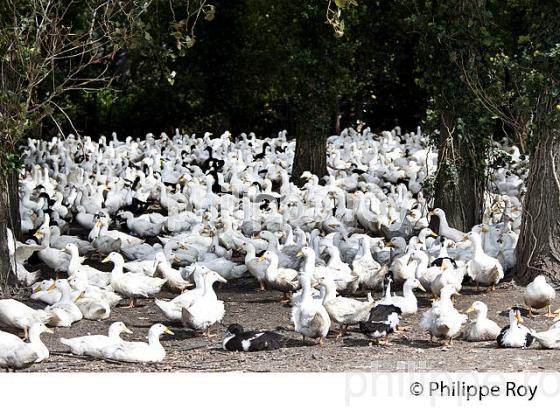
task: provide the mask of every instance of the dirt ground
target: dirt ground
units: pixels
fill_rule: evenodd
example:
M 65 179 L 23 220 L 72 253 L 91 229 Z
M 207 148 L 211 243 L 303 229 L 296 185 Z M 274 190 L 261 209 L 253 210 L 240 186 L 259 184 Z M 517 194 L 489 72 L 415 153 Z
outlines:
M 276 330 L 289 338 L 288 347 L 276 351 L 245 353 L 222 351 L 221 344 L 224 327 L 218 324 L 213 331 L 218 334 L 210 338 L 196 335 L 176 325 L 170 325 L 176 336 L 162 336 L 162 343 L 168 354 L 160 364 L 129 364 L 72 356 L 57 339 L 92 334 L 104 334 L 112 321 L 124 321 L 135 335 L 124 335 L 129 340 L 144 340 L 150 326 L 165 319 L 151 300 L 141 300 L 139 308 L 129 309 L 118 307 L 114 309 L 109 320 L 102 322 L 83 320 L 68 328 L 56 328 L 54 335 L 46 334 L 42 337 L 51 352 L 51 359 L 26 370 L 34 372 L 167 372 L 171 371 L 204 372 L 246 371 L 251 372 L 303 372 L 384 371 L 499 371 L 509 372 L 560 370 L 560 351 L 541 350 L 536 343 L 529 349 L 499 349 L 495 342 L 473 343 L 456 341 L 450 349 L 429 342 L 429 337 L 418 327 L 421 314 L 430 304 L 427 295 L 419 294 L 420 312 L 405 318 L 400 323 L 410 329 L 393 335 L 391 346 L 372 346 L 356 326 L 344 337 L 337 340 L 330 334 L 323 348 L 303 341 L 301 336 L 294 332 L 290 320 L 290 308 L 280 303 L 282 295 L 276 292 L 256 292 L 256 281 L 243 279 L 235 283 L 229 284 L 218 290 L 218 297 L 225 301 L 226 311 L 224 325 L 236 322 L 251 330 L 260 329 Z M 503 283 L 492 293 L 478 292 L 470 286 L 464 287 L 457 302 L 458 310 L 466 309 L 475 299 L 489 304 L 489 316 L 502 325 L 507 325 L 507 309 L 523 302 L 522 289 L 511 283 Z M 542 314 L 532 319 L 526 319 L 525 325 L 536 330 L 545 330 L 552 322 Z M 40 307 L 38 303 L 25 302 L 35 307 Z

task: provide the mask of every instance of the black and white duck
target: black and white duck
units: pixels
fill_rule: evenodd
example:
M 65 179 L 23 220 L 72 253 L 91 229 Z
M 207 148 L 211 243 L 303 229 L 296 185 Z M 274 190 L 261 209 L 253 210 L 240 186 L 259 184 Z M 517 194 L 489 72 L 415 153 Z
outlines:
M 528 348 L 534 341 L 533 331 L 522 325 L 523 319 L 518 308 L 512 308 L 509 313 L 509 320 L 510 324 L 503 328 L 496 339 L 499 347 L 506 348 Z
M 384 281 L 384 297 L 369 311 L 369 316 L 366 321 L 360 323 L 360 329 L 365 336 L 373 340 L 377 344 L 390 345 L 388 340 L 389 336 L 397 330 L 402 312 L 401 308 L 392 303 L 392 298 L 390 289 L 392 280 L 388 275 Z
M 286 339 L 281 335 L 275 332 L 269 331 L 247 331 L 238 323 L 229 325 L 223 339 L 223 349 L 229 351 L 241 351 L 248 352 L 268 350 L 275 350 L 286 346 Z

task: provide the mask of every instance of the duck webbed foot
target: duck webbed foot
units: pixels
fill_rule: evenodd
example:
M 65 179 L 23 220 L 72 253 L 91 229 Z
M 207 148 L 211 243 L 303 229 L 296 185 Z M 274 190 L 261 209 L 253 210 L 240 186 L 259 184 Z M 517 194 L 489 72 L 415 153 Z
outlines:
M 127 308 L 128 309 L 136 307 L 136 299 L 134 298 L 130 298 L 129 300 L 129 304 L 123 308 Z
M 545 315 L 545 317 L 550 318 L 555 318 L 557 315 L 551 311 L 551 307 L 549 304 L 548 308 L 548 312 Z

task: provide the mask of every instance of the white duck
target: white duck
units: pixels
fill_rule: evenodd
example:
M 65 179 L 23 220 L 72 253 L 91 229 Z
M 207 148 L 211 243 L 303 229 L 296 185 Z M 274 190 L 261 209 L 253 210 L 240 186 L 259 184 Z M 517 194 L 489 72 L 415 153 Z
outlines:
M 186 306 L 190 306 L 193 302 L 203 294 L 206 285 L 213 287 L 214 283 L 220 280 L 221 277 L 215 272 L 203 266 L 196 266 L 192 275 L 195 285 L 195 289 L 188 290 L 172 299 L 171 301 L 167 301 L 156 298 L 154 301 L 156 305 L 162 312 L 167 319 L 174 322 L 181 322 L 182 308 Z
M 419 289 L 425 292 L 427 292 L 420 282 L 420 281 L 415 278 L 409 278 L 404 282 L 403 287 L 403 296 L 392 296 L 392 304 L 400 308 L 402 315 L 411 315 L 416 313 L 418 309 L 417 299 L 414 293 L 414 289 Z
M 556 317 L 551 311 L 551 305 L 555 298 L 555 291 L 553 287 L 546 282 L 546 278 L 542 275 L 538 275 L 532 282 L 528 284 L 524 292 L 524 302 L 529 308 L 528 316 L 533 317 L 533 309 L 539 309 L 548 307 L 548 313 L 544 316 L 549 317 Z
M 122 256 L 115 252 L 111 252 L 102 262 L 104 263 L 113 262 L 114 266 L 111 272 L 111 285 L 114 291 L 130 299 L 128 307 L 130 308 L 135 307 L 137 298 L 148 298 L 152 297 L 161 291 L 162 286 L 166 283 L 167 279 L 153 278 L 142 274 L 128 273 L 123 273 L 124 260 Z
M 448 285 L 441 290 L 441 295 L 440 300 L 433 302 L 431 308 L 424 313 L 420 322 L 421 327 L 430 334 L 430 342 L 435 337 L 445 340 L 444 343 L 451 346 L 453 338 L 459 334 L 462 324 L 468 319 L 467 315 L 462 314 L 457 311 L 453 305 L 451 297 L 455 292 L 454 286 Z
M 13 299 L 2 299 L 0 302 L 0 322 L 7 326 L 24 330 L 24 340 L 28 338 L 28 329 L 35 323 L 46 323 L 53 317 L 52 313 L 42 310 L 35 310 L 20 302 Z
M 70 243 L 65 246 L 65 250 L 69 253 L 71 258 L 68 267 L 68 274 L 72 276 L 73 275 L 79 277 L 86 277 L 89 284 L 101 287 L 103 287 L 109 284 L 111 279 L 109 272 L 104 272 L 87 265 L 83 265 L 81 262 L 78 247 L 74 244 Z
M 33 285 L 32 289 L 32 293 L 30 299 L 40 301 L 48 305 L 51 305 L 58 302 L 62 296 L 61 292 L 56 289 L 51 288 L 54 282 L 53 278 L 48 280 L 44 280 Z
M 488 308 L 487 305 L 480 301 L 476 301 L 464 312 L 466 313 L 475 312 L 475 317 L 466 324 L 462 332 L 462 338 L 467 341 L 471 342 L 486 341 L 494 341 L 500 332 L 501 330 L 497 323 L 487 317 Z
M 16 336 L 10 333 L 0 331 L 0 368 L 13 369 L 15 370 L 25 368 L 34 363 L 38 363 L 46 360 L 49 356 L 49 351 L 42 341 L 40 337 L 42 333 L 54 333 L 42 323 L 37 322 L 32 325 L 29 331 L 29 342 L 26 343 Z
M 297 282 L 298 272 L 292 269 L 286 268 L 278 268 L 278 255 L 273 251 L 267 251 L 258 259 L 262 261 L 266 260 L 270 263 L 266 270 L 266 274 L 264 278 L 264 282 L 267 289 L 272 290 L 278 290 L 284 293 L 285 300 L 290 300 L 290 294 L 298 288 L 298 280 Z
M 428 213 L 428 216 L 436 215 L 439 220 L 439 229 L 438 234 L 447 238 L 455 242 L 459 242 L 463 240 L 465 233 L 458 230 L 449 226 L 446 217 L 445 213 L 441 208 L 437 208 Z
M 203 331 L 204 335 L 208 336 L 210 327 L 216 323 L 221 321 L 225 313 L 224 304 L 220 299 L 219 301 L 212 285 L 216 281 L 226 283 L 228 281 L 215 272 L 211 271 L 204 276 L 204 291 L 200 296 L 192 300 L 190 304 L 186 306 L 182 306 L 181 313 L 181 321 L 185 327 L 198 331 Z
M 504 276 L 504 274 L 502 266 L 498 260 L 486 254 L 482 248 L 480 235 L 475 232 L 470 232 L 464 236 L 464 240 L 471 240 L 472 255 L 472 259 L 467 262 L 466 270 L 468 275 L 477 283 L 477 289 L 479 284 L 488 285 L 494 290 L 495 286 Z
M 331 325 L 331 320 L 329 315 L 321 300 L 313 299 L 311 292 L 311 278 L 305 274 L 299 274 L 299 278 L 302 291 L 301 303 L 292 306 L 291 319 L 294 325 L 295 331 L 302 335 L 304 340 L 307 337 L 318 339 L 321 346 L 323 346 L 323 342 L 327 335 Z
M 68 339 L 64 338 L 60 338 L 61 343 L 69 347 L 72 354 L 79 355 L 85 355 L 99 358 L 102 357 L 102 350 L 107 347 L 121 343 L 123 340 L 120 335 L 124 332 L 130 334 L 134 333 L 127 328 L 123 322 L 114 322 L 109 327 L 107 336 L 103 335 L 90 335 L 72 338 Z
M 46 308 L 44 311 L 51 312 L 53 316 L 49 322 L 50 325 L 58 327 L 70 327 L 73 323 L 83 319 L 83 314 L 75 302 L 75 297 L 69 284 L 66 279 L 57 279 L 48 290 L 56 289 L 61 292 L 61 299 L 56 303 Z
M 355 325 L 366 320 L 374 303 L 370 293 L 368 293 L 368 301 L 360 301 L 351 298 L 336 296 L 336 285 L 333 279 L 327 276 L 318 276 L 316 278 L 319 285 L 324 286 L 325 290 L 323 304 L 329 315 L 331 320 L 339 324 L 339 332 L 337 337 L 343 336 L 346 330 L 349 325 Z
M 34 235 L 40 242 L 42 249 L 38 251 L 39 258 L 50 268 L 57 272 L 67 272 L 70 259 L 70 255 L 61 250 L 50 247 L 50 230 L 48 225 L 39 228 Z
M 166 353 L 160 342 L 160 338 L 162 334 L 175 335 L 172 331 L 162 324 L 155 324 L 149 329 L 148 336 L 148 343 L 142 342 L 129 342 L 125 341 L 107 346 L 101 349 L 101 353 L 102 357 L 119 361 L 137 363 L 142 363 L 161 362 L 165 357 Z
M 192 286 L 191 282 L 184 279 L 180 271 L 174 269 L 168 261 L 166 256 L 164 252 L 157 252 L 154 263 L 155 271 L 154 276 L 162 275 L 160 276 L 168 281 L 164 285 L 172 292 L 176 292 L 181 293 L 188 287 Z
M 359 278 L 359 285 L 364 289 L 373 290 L 379 287 L 383 283 L 383 279 L 388 271 L 388 266 L 381 266 L 378 262 L 373 259 L 371 252 L 370 237 L 366 235 L 361 237 L 360 250 L 352 262 L 352 267 L 353 271 Z

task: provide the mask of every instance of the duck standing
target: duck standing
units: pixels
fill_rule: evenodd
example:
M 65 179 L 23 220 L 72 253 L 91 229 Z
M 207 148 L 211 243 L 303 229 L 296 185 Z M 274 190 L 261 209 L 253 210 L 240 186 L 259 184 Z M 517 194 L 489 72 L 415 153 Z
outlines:
M 101 262 L 113 262 L 114 266 L 111 272 L 111 285 L 115 292 L 130 298 L 129 304 L 127 307 L 131 308 L 136 307 L 136 298 L 147 298 L 152 297 L 161 291 L 162 286 L 166 283 L 166 279 L 148 277 L 142 274 L 128 273 L 123 273 L 124 260 L 122 256 L 116 252 L 112 252 Z
M 383 299 L 376 304 L 370 311 L 369 316 L 366 321 L 360 323 L 360 329 L 365 336 L 373 340 L 377 344 L 390 345 L 388 337 L 397 330 L 400 322 L 400 316 L 402 312 L 401 308 L 392 303 L 391 286 L 392 279 L 389 276 L 384 279 L 384 294 Z
M 311 290 L 311 278 L 303 272 L 299 274 L 299 280 L 302 290 L 302 295 L 300 303 L 292 307 L 291 315 L 291 319 L 294 325 L 295 331 L 301 334 L 304 341 L 306 337 L 317 339 L 322 347 L 331 325 L 331 319 L 323 303 L 323 299 L 314 299 Z
M 444 344 L 450 346 L 454 337 L 459 334 L 462 324 L 468 319 L 467 315 L 459 313 L 453 305 L 451 297 L 456 293 L 455 288 L 451 285 L 446 285 L 441 290 L 439 300 L 432 303 L 432 307 L 423 314 L 420 324 L 422 328 L 430 333 L 430 342 L 435 337 L 444 340 Z
M 553 287 L 546 282 L 546 278 L 542 275 L 538 275 L 526 288 L 524 292 L 524 301 L 529 309 L 528 317 L 533 317 L 533 309 L 539 309 L 548 307 L 548 313 L 544 316 L 549 317 L 556 317 L 551 311 L 551 305 L 555 298 L 555 291 Z

